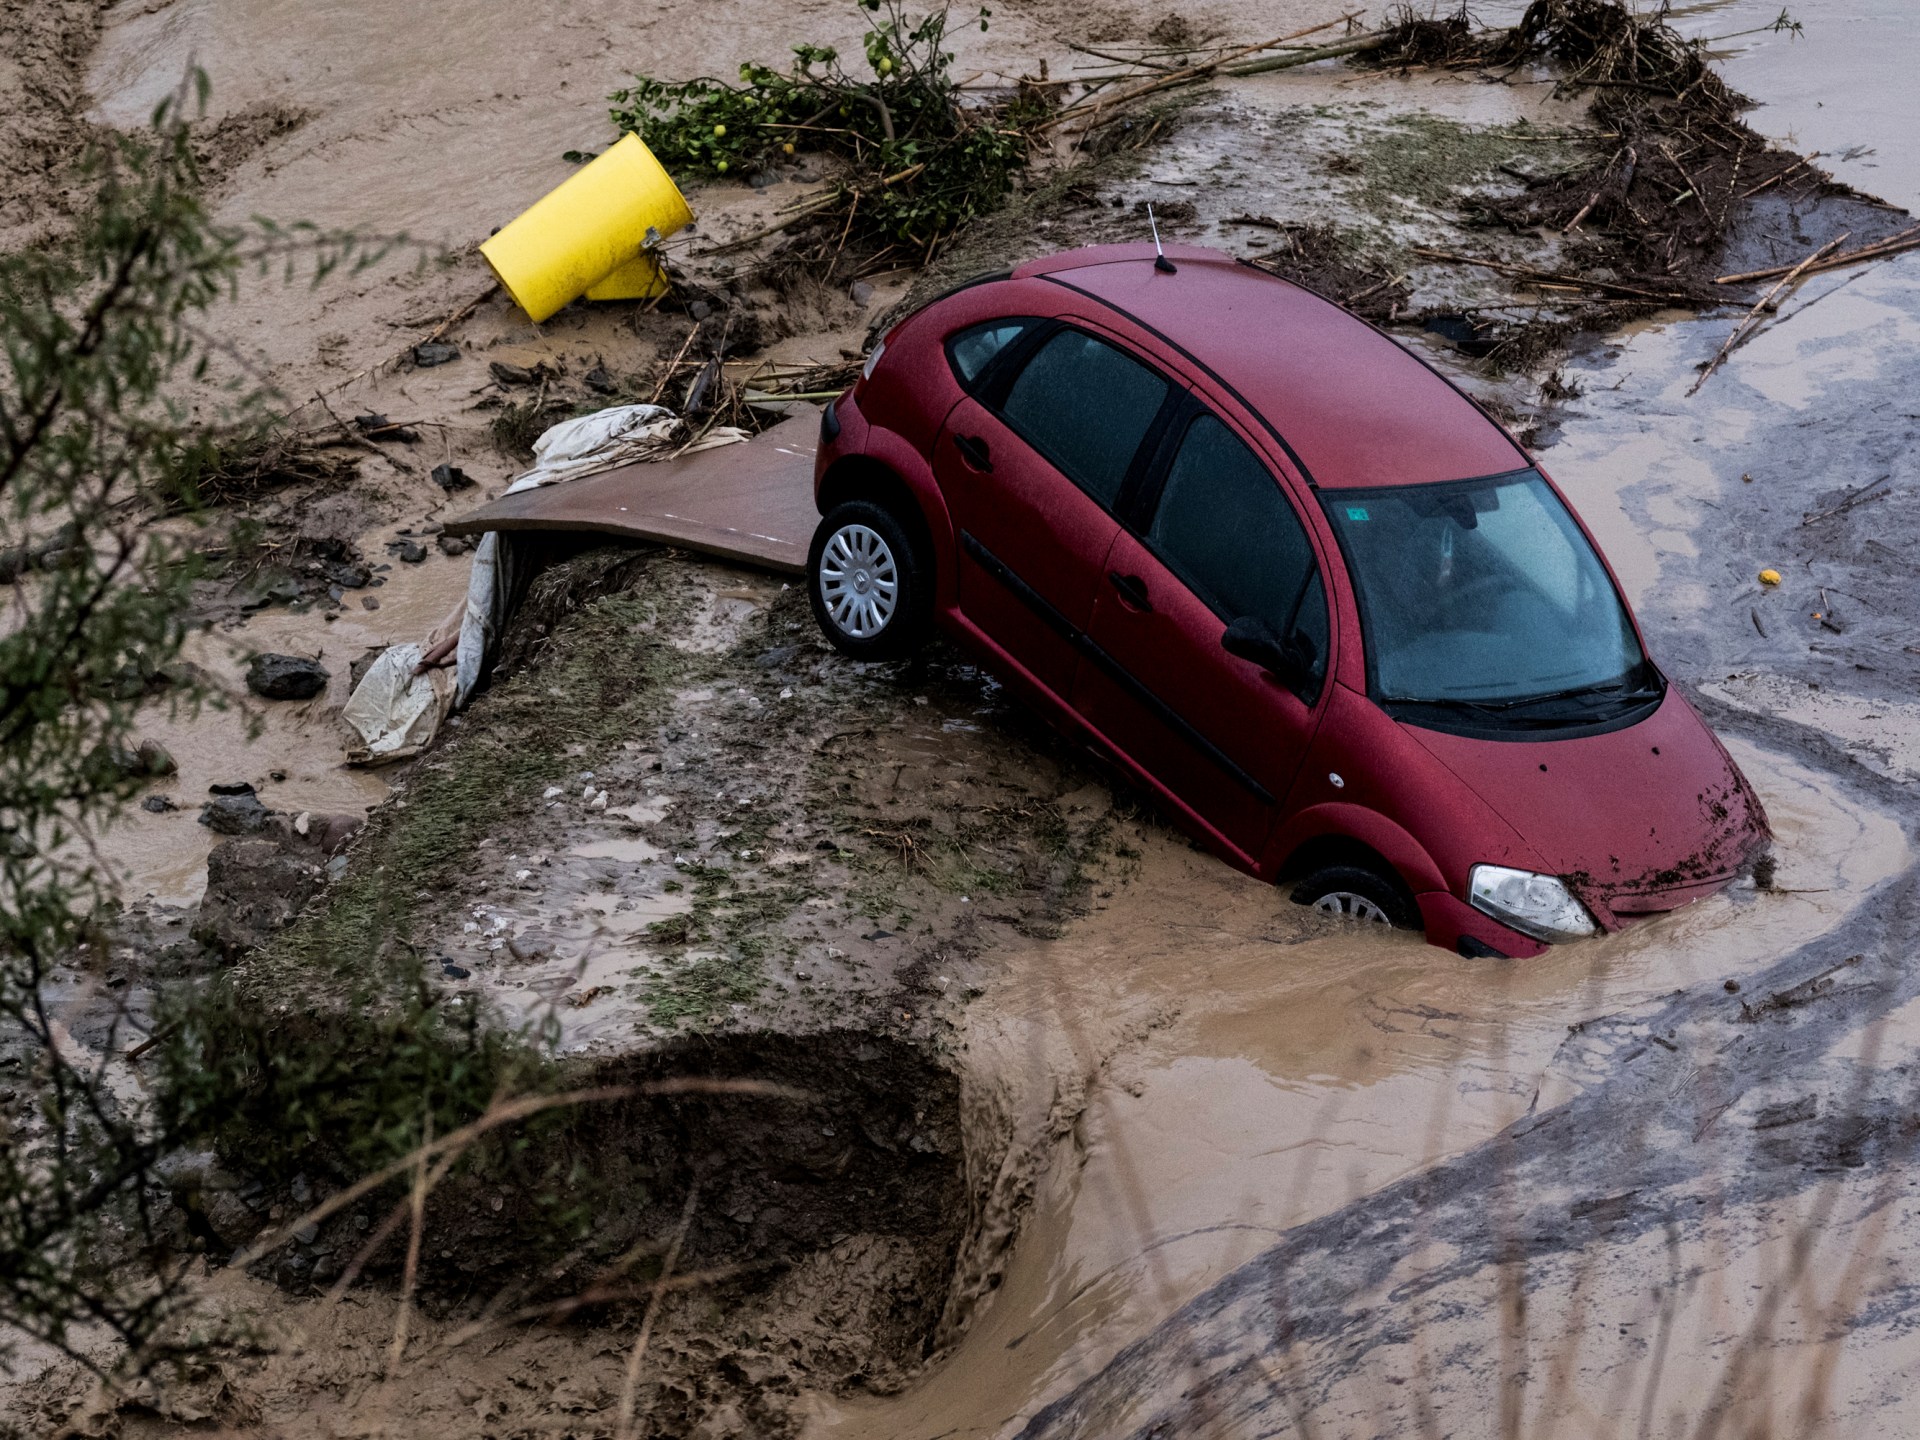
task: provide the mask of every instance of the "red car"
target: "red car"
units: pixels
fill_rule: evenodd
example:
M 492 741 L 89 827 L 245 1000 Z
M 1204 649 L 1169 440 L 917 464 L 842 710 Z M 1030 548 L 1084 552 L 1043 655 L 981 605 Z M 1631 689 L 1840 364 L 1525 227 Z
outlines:
M 1686 903 L 1729 883 L 1770 841 L 1764 810 L 1724 748 L 1653 662 L 1610 570 L 1559 491 L 1500 425 L 1421 359 L 1328 300 L 1215 251 L 1125 244 L 1064 253 L 962 286 L 897 324 L 823 419 L 808 586 L 817 620 L 835 647 L 858 660 L 901 658 L 942 628 L 1068 732 L 1109 755 L 1218 855 L 1323 910 L 1414 928 L 1467 956 L 1520 957 Z

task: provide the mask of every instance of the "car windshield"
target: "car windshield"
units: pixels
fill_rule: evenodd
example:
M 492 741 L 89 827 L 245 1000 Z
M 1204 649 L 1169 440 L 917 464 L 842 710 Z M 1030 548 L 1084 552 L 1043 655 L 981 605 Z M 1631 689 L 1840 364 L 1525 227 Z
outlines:
M 1613 584 L 1595 551 L 1552 488 L 1534 470 L 1455 483 L 1322 492 L 1322 500 L 1339 538 L 1360 603 L 1372 691 L 1382 704 L 1464 709 L 1525 723 L 1602 719 L 1596 707 L 1639 706 L 1659 687 Z

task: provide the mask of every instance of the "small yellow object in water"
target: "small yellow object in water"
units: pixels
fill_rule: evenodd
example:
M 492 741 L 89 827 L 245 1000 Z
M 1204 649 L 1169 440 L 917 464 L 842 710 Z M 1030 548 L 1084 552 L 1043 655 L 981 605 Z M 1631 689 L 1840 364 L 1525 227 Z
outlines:
M 1776 586 L 1781 583 L 1781 574 L 1776 570 L 1769 568 L 1760 571 L 1758 577 L 1760 583 L 1770 586 Z

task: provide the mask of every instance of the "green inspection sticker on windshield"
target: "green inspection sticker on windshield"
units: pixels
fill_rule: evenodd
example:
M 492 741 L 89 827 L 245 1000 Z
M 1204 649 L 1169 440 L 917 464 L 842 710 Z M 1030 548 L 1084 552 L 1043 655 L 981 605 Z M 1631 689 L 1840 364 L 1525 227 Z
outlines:
M 1367 522 L 1370 518 L 1368 510 L 1362 507 L 1351 507 L 1346 507 L 1346 515 L 1348 520 L 1354 522 Z

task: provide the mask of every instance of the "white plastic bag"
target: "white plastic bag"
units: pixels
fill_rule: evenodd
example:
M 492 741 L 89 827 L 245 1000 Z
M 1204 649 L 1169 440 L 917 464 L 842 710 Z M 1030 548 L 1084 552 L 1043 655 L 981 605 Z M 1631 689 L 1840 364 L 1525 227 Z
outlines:
M 373 662 L 343 709 L 343 717 L 359 735 L 361 743 L 348 749 L 351 763 L 374 765 L 411 757 L 427 748 L 450 707 L 453 689 L 443 670 L 415 674 L 424 652 L 419 644 L 409 643 L 390 647 Z

